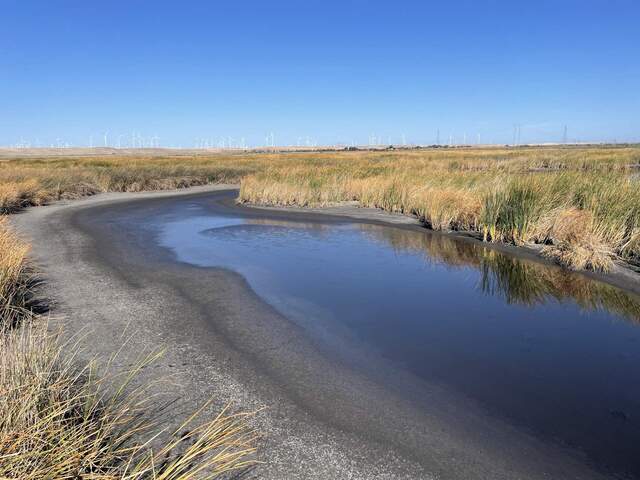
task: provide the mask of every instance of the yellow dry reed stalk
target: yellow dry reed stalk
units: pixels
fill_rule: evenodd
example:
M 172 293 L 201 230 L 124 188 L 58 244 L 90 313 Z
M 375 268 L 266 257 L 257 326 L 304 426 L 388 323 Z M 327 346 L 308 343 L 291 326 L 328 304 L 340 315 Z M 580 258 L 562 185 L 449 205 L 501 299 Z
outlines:
M 50 334 L 45 323 L 27 323 L 15 329 L 0 329 L 0 478 L 27 480 L 50 478 L 60 479 L 181 480 L 216 478 L 223 474 L 244 469 L 255 464 L 256 435 L 249 425 L 251 414 L 231 414 L 226 409 L 212 419 L 198 424 L 203 408 L 189 418 L 158 448 L 153 447 L 163 438 L 158 419 L 153 415 L 156 399 L 150 391 L 150 385 L 137 383 L 137 374 L 158 356 L 154 355 L 145 356 L 132 370 L 113 374 L 111 368 L 101 368 L 94 360 L 79 367 L 77 344 L 63 344 L 58 334 Z
M 3 324 L 12 323 L 26 312 L 27 305 L 30 292 L 30 276 L 27 270 L 26 261 L 30 246 L 19 240 L 8 224 L 6 217 L 0 216 L 0 328 Z

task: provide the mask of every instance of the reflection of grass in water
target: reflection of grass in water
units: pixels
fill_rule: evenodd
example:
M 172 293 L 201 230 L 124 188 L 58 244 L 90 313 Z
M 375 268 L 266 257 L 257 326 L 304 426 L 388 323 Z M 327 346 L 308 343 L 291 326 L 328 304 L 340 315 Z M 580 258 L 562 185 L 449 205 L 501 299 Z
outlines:
M 609 311 L 624 318 L 640 323 L 640 298 L 617 288 L 559 268 L 522 260 L 502 254 L 481 245 L 454 240 L 444 236 L 392 228 L 385 228 L 363 225 L 362 228 L 365 233 L 392 246 L 395 250 L 423 254 L 426 262 L 434 262 L 453 267 L 472 267 L 479 270 L 481 274 L 479 288 L 485 293 L 492 296 L 501 295 L 507 303 L 531 306 L 542 304 L 552 299 L 561 302 L 572 301 L 584 310 L 602 310 Z
M 510 305 L 511 303 L 533 305 L 544 302 L 548 295 L 558 298 L 557 293 L 549 283 L 545 275 L 532 275 L 531 265 L 500 255 L 489 255 L 483 256 L 480 265 L 481 276 L 480 286 L 483 292 L 493 295 L 502 295 Z
M 618 288 L 558 269 L 530 262 L 523 261 L 494 252 L 490 252 L 482 257 L 481 270 L 482 274 L 481 287 L 483 291 L 493 295 L 502 294 L 507 302 L 532 306 L 546 302 L 550 297 L 562 302 L 570 299 L 584 310 L 606 310 L 636 322 L 640 322 L 640 299 Z

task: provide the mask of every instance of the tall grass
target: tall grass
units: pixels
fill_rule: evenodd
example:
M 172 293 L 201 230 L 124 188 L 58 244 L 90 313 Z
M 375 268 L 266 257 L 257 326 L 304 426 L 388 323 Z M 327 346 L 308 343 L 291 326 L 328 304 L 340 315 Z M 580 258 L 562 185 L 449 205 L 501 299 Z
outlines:
M 608 271 L 616 260 L 637 263 L 640 258 L 640 184 L 635 173 L 640 156 L 638 148 L 612 149 L 592 148 L 588 149 L 527 149 L 515 152 L 498 150 L 433 153 L 368 154 L 340 161 L 335 159 L 320 166 L 311 161 L 284 166 L 274 166 L 241 179 L 240 202 L 285 205 L 326 205 L 347 201 L 356 201 L 363 205 L 417 216 L 427 227 L 438 230 L 461 230 L 475 232 L 487 242 L 506 242 L 518 245 L 541 244 L 544 254 L 571 268 Z
M 30 314 L 29 309 L 32 297 L 33 277 L 27 266 L 26 258 L 29 251 L 28 245 L 18 239 L 14 232 L 8 227 L 6 218 L 0 216 L 0 328 L 7 325 L 13 325 L 23 317 Z
M 76 361 L 77 347 L 62 344 L 57 336 L 47 333 L 46 326 L 23 325 L 16 330 L 4 330 L 0 336 L 0 477 L 15 479 L 132 479 L 183 480 L 199 478 L 215 478 L 225 473 L 241 470 L 254 463 L 249 456 L 255 451 L 253 433 L 247 426 L 246 415 L 229 415 L 224 412 L 212 419 L 197 425 L 197 414 L 186 420 L 164 444 L 154 449 L 154 442 L 161 433 L 158 419 L 152 416 L 157 407 L 147 385 L 135 386 L 136 375 L 153 357 L 144 358 L 133 370 L 114 374 L 91 362 L 79 368 Z

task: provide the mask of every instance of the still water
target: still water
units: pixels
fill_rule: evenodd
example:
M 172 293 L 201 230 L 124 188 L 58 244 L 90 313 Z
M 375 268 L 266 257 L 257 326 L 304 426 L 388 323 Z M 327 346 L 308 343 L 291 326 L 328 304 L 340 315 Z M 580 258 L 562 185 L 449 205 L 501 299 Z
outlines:
M 601 469 L 633 477 L 640 476 L 640 299 L 615 288 L 560 269 L 510 257 L 481 246 L 426 232 L 363 224 L 307 223 L 214 215 L 193 204 L 158 223 L 159 243 L 173 252 L 178 261 L 205 267 L 222 267 L 241 273 L 258 295 L 304 329 L 320 346 L 356 369 L 366 371 L 370 365 L 372 378 L 386 372 L 403 372 L 390 377 L 437 383 L 478 403 L 485 411 L 545 440 L 575 448 Z

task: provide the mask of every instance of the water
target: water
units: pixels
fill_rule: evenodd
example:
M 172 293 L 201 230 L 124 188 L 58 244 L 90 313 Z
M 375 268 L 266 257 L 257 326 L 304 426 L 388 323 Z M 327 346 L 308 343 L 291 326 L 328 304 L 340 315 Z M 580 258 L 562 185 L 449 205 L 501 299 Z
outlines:
M 435 382 L 475 401 L 490 413 L 546 440 L 570 446 L 582 451 L 597 467 L 633 476 L 640 473 L 640 299 L 618 289 L 560 269 L 509 257 L 484 247 L 425 232 L 372 225 L 307 223 L 215 215 L 194 203 L 158 220 L 159 243 L 173 252 L 179 261 L 206 267 L 225 267 L 243 275 L 254 290 L 265 300 L 308 331 L 318 344 L 348 364 L 365 372 L 370 365 L 372 378 L 414 379 L 411 391 L 422 382 Z

